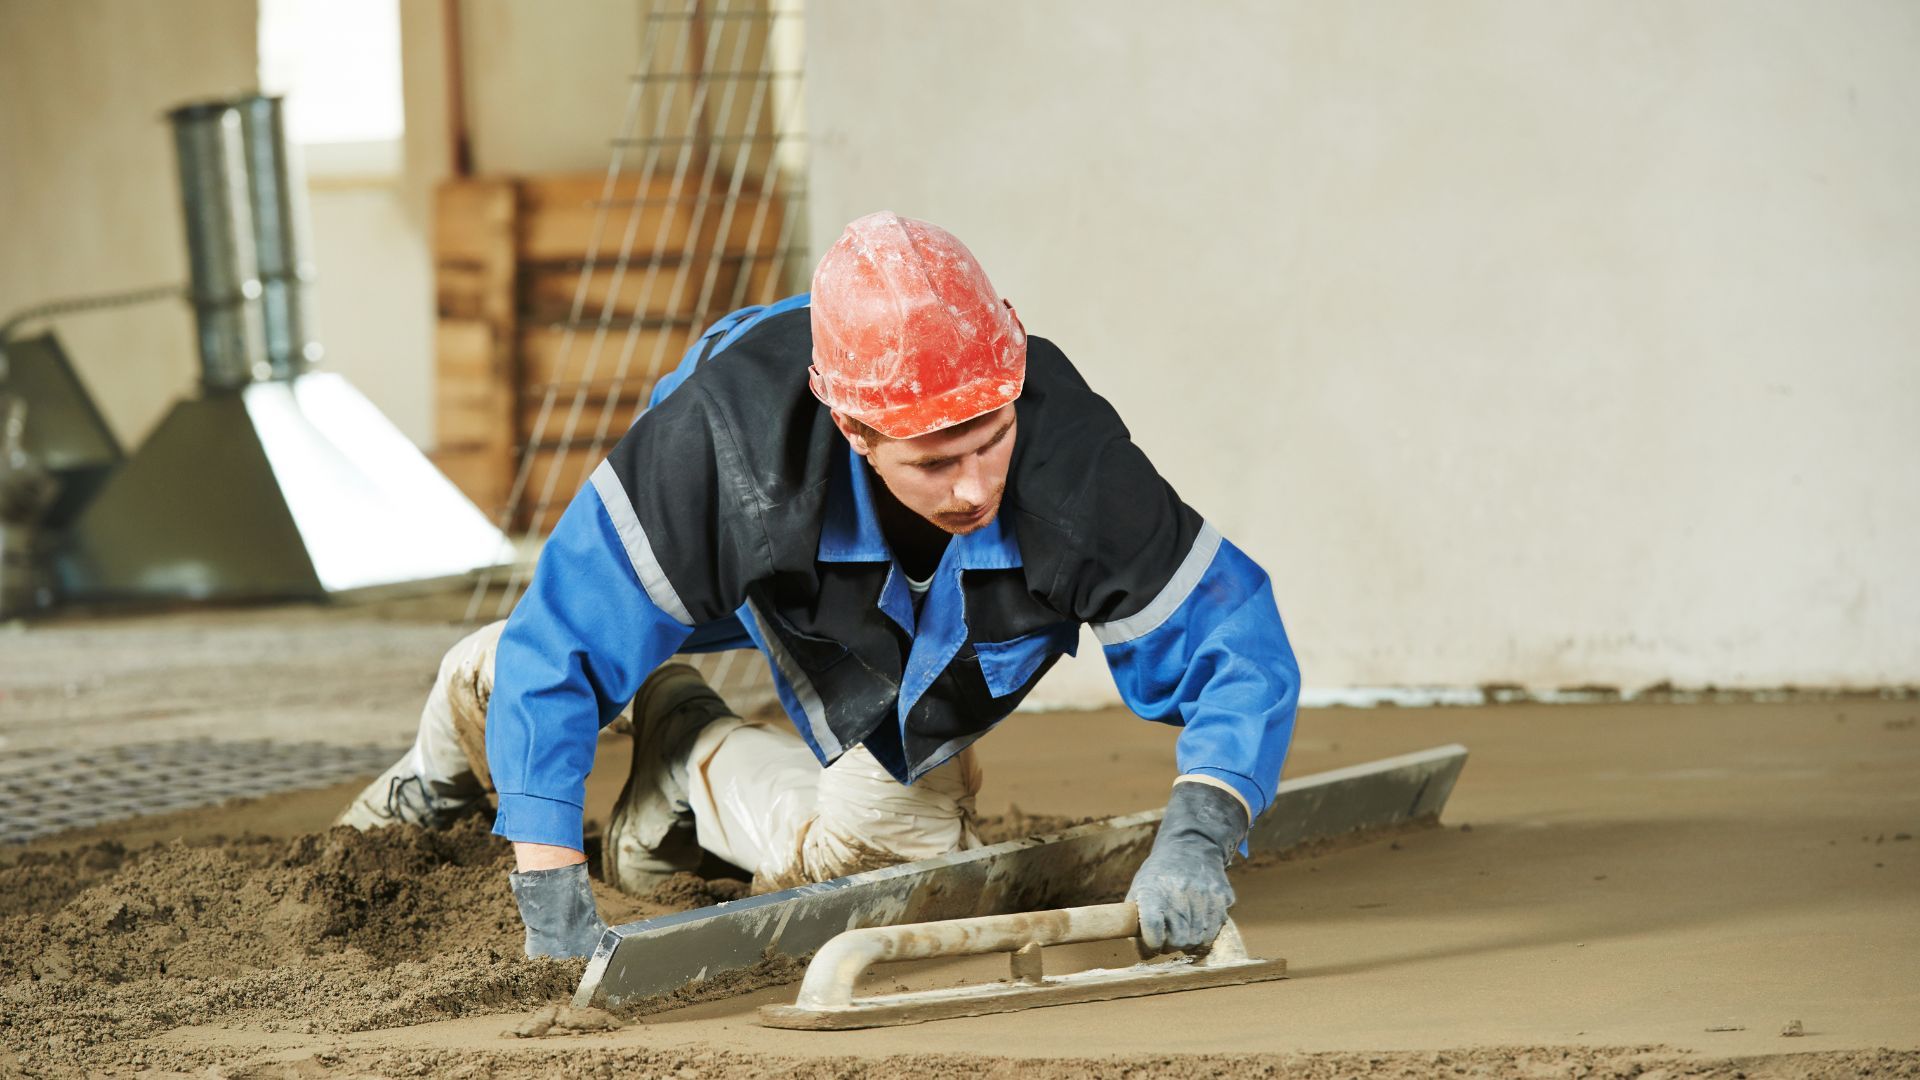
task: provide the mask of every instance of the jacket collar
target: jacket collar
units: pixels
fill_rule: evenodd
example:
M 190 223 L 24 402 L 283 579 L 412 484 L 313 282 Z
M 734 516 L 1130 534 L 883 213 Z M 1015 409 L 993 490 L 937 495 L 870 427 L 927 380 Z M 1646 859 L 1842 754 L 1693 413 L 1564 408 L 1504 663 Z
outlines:
M 868 562 L 891 563 L 895 560 L 878 522 L 868 470 L 860 456 L 849 446 L 830 480 L 817 556 L 821 562 Z M 1013 530 L 1008 526 L 1004 509 L 988 525 L 972 533 L 952 538 L 940 563 L 943 569 L 950 564 L 957 570 L 1010 569 L 1024 565 Z

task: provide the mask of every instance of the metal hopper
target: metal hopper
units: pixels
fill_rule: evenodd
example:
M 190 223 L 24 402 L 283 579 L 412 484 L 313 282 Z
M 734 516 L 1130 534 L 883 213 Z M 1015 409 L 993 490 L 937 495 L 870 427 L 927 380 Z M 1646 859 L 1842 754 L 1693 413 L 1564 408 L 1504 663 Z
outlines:
M 510 543 L 377 408 L 339 375 L 310 370 L 320 354 L 306 310 L 309 285 L 302 181 L 285 139 L 280 98 L 252 96 L 184 106 L 171 112 L 184 205 L 201 367 L 200 395 L 177 404 L 77 519 L 61 570 L 64 589 L 75 599 L 126 598 L 250 599 L 316 597 L 462 576 L 506 561 Z

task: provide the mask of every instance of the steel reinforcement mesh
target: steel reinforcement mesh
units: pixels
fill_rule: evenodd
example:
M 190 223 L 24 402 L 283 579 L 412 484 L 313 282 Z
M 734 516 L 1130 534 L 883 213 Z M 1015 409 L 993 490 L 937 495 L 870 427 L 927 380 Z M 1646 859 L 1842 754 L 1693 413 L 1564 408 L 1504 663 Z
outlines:
M 76 828 L 294 790 L 311 789 L 380 773 L 403 753 L 405 748 L 255 741 L 220 742 L 198 739 L 145 743 L 86 750 L 31 750 L 10 754 L 0 761 L 0 843 L 19 843 Z
M 681 346 L 725 313 L 747 305 L 768 303 L 804 288 L 810 269 L 805 221 L 806 135 L 803 112 L 803 18 L 799 6 L 777 0 L 639 0 L 643 24 L 640 65 L 629 81 L 621 126 L 610 140 L 611 155 L 567 315 L 548 328 L 558 332 L 556 370 L 525 439 L 500 527 L 511 531 L 517 507 L 538 528 L 574 497 L 578 483 L 640 414 L 656 380 L 679 364 Z M 694 663 L 739 712 L 773 701 L 771 678 L 763 660 L 729 653 L 684 659 Z M 516 544 L 517 560 L 510 568 L 481 574 L 468 609 L 469 621 L 506 617 L 525 587 L 540 545 Z

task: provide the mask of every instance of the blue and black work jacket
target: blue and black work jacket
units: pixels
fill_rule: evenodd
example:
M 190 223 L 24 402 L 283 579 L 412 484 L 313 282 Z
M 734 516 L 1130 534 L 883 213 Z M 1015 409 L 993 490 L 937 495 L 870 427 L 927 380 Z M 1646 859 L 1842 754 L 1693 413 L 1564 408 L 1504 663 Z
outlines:
M 614 719 L 654 668 L 677 651 L 756 647 L 768 658 L 780 702 L 823 764 L 863 743 L 900 783 L 911 784 L 1004 720 L 1062 654 L 1074 653 L 1084 623 L 1101 643 L 1121 697 L 1138 716 L 1183 726 L 1176 752 L 1179 773 L 1229 785 L 1258 817 L 1270 803 L 1290 741 L 1300 678 L 1265 572 L 1180 499 L 1131 440 L 1120 419 L 1051 342 L 1032 336 L 1003 508 L 989 526 L 950 539 L 919 609 L 875 515 L 876 479 L 808 389 L 811 321 L 805 295 L 731 314 L 702 337 L 562 515 L 500 640 L 486 737 L 499 806 L 494 832 L 513 840 L 580 848 L 585 784 L 600 727 Z

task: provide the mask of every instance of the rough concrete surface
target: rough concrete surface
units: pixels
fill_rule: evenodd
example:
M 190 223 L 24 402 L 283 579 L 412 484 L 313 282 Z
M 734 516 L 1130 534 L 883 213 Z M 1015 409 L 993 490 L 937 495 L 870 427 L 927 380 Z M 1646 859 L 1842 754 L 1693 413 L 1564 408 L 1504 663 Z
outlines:
M 1236 869 L 1237 917 L 1255 954 L 1288 958 L 1294 977 L 1282 982 L 860 1032 L 798 1034 L 757 1027 L 753 1009 L 792 997 L 793 966 L 611 1020 L 561 1012 L 580 965 L 525 961 L 505 880 L 507 852 L 475 822 L 443 837 L 403 831 L 368 838 L 323 829 L 351 784 L 81 831 L 0 852 L 0 1075 L 390 1076 L 1524 1076 L 1920 1076 L 1920 839 L 1920 706 L 1908 701 L 1746 705 L 1652 705 L 1339 710 L 1303 714 L 1288 772 L 1299 775 L 1455 739 L 1474 751 L 1442 827 Z M 1020 715 L 983 742 L 984 809 L 1014 830 L 1141 808 L 1165 798 L 1173 732 L 1118 713 Z M 1004 961 L 981 959 L 877 968 L 867 989 L 948 985 L 1000 977 Z M 601 895 L 609 919 L 734 896 L 739 883 L 683 881 L 651 900 Z M 623 778 L 625 739 L 609 737 L 589 789 L 590 817 L 601 817 Z M 1055 950 L 1049 970 L 1110 961 L 1099 945 Z M 201 686 L 246 684 L 248 669 L 210 664 L 191 676 Z M 391 737 L 409 727 L 418 700 L 396 700 L 379 719 Z M 427 648 L 414 658 L 421 693 L 438 654 Z M 155 695 L 192 696 L 152 671 Z
M 31 623 L 0 624 L 0 752 L 51 746 L 70 748 L 189 737 L 315 739 L 352 744 L 410 742 L 421 699 L 432 683 L 441 654 L 473 628 L 457 622 L 465 597 L 443 594 L 355 606 L 301 605 L 140 613 L 100 618 L 71 614 Z

